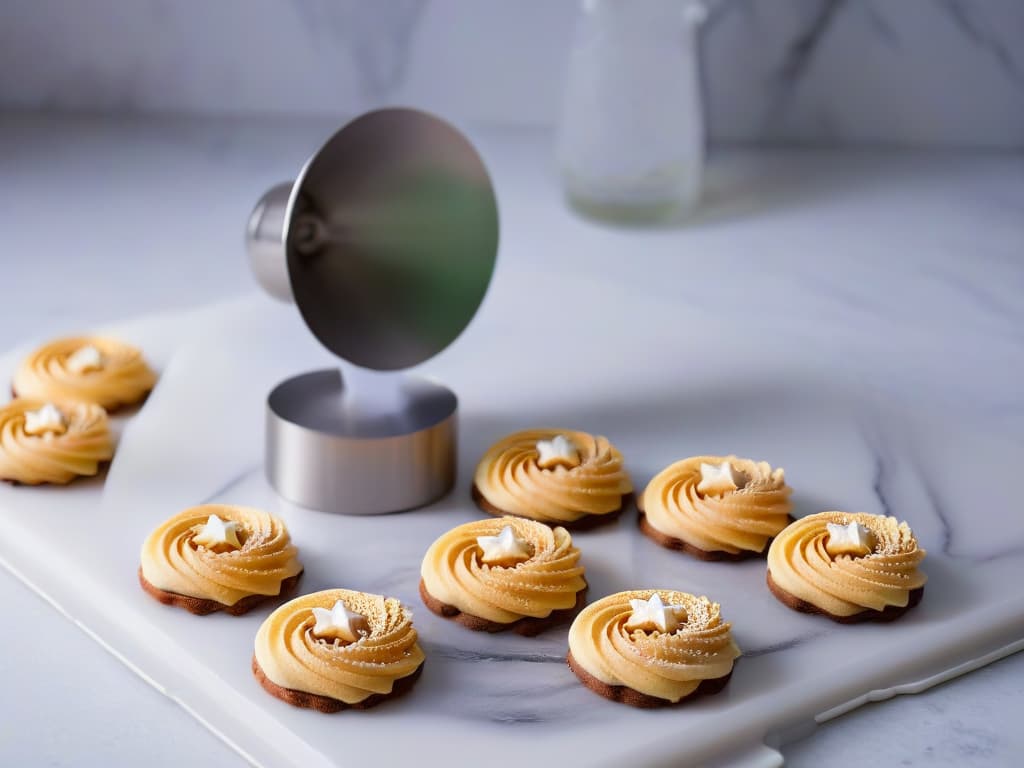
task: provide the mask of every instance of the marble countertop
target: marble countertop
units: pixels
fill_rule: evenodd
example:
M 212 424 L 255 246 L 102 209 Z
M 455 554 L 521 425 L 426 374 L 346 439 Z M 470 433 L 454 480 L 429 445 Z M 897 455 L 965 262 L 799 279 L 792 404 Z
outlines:
M 1024 158 L 1006 154 L 924 154 L 725 151 L 712 156 L 705 213 L 689 226 L 648 232 L 615 230 L 576 220 L 559 207 L 547 135 L 530 131 L 480 130 L 473 134 L 494 174 L 507 228 L 550 227 L 552 248 L 639 259 L 644 238 L 673 238 L 683 258 L 699 258 L 703 248 L 730 255 L 721 268 L 737 270 L 736 295 L 710 297 L 692 285 L 673 286 L 681 302 L 707 310 L 711 321 L 717 309 L 776 334 L 781 343 L 801 343 L 801 329 L 786 325 L 786 303 L 809 295 L 819 300 L 823 317 L 855 356 L 892 338 L 934 346 L 953 336 L 948 352 L 957 364 L 938 370 L 908 346 L 905 366 L 879 371 L 873 386 L 894 398 L 939 397 L 952 409 L 963 398 L 1001 433 L 1024 434 L 1024 409 L 1019 386 L 1024 366 Z M 5 295 L 0 315 L 0 347 L 7 349 L 29 337 L 68 332 L 153 310 L 182 308 L 253 290 L 242 251 L 241 232 L 252 204 L 267 186 L 290 177 L 333 125 L 323 122 L 158 119 L 121 121 L 13 116 L 0 117 L 0 209 Z M 32 631 L 6 633 L 0 673 L 19 699 L 8 698 L 0 724 L 0 763 L 21 765 L 56 764 L 242 765 L 242 761 L 170 701 L 157 694 L 11 576 L 0 572 L 0 599 L 13 623 Z M 936 689 L 859 709 L 782 748 L 790 765 L 861 765 L 865 752 L 902 765 L 1012 765 L 1024 747 L 1017 725 L 1024 711 L 1024 655 L 1018 655 Z M 767 259 L 777 263 L 772 284 L 756 286 L 743 279 L 744 265 L 762 270 Z M 805 245 L 820 227 L 834 232 L 834 251 L 808 254 Z M 920 325 L 939 303 L 949 309 L 940 324 Z M 947 378 L 939 393 L 928 386 L 937 375 Z

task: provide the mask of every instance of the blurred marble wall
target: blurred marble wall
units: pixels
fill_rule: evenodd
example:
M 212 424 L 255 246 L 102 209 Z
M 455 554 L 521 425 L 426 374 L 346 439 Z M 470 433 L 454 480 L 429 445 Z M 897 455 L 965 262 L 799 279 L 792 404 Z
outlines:
M 556 118 L 566 56 L 580 0 L 1 0 L 0 5 L 0 108 L 245 113 L 352 113 L 383 104 L 401 103 L 429 108 L 456 119 L 543 124 Z M 708 0 L 712 10 L 701 39 L 711 137 L 719 140 L 1024 147 L 1024 0 Z

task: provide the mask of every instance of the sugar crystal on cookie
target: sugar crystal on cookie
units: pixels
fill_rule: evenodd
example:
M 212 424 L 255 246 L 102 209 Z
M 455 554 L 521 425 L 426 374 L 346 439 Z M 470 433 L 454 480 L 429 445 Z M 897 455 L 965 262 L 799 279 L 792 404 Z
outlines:
M 578 449 L 569 438 L 563 435 L 557 435 L 550 440 L 541 440 L 536 443 L 538 454 L 537 465 L 543 469 L 552 469 L 558 465 L 570 469 L 580 465 L 581 461 Z
M 194 543 L 210 548 L 221 547 L 236 549 L 242 548 L 242 544 L 238 537 L 239 525 L 233 521 L 226 521 L 215 515 L 210 515 L 205 525 L 193 538 Z
M 828 523 L 826 527 L 828 535 L 825 545 L 826 551 L 833 556 L 846 555 L 863 556 L 872 552 L 875 542 L 875 538 L 871 531 L 865 526 L 855 521 L 844 525 L 842 524 Z
M 717 495 L 741 489 L 745 486 L 748 480 L 747 476 L 727 460 L 718 465 L 701 462 L 700 467 L 701 479 L 697 486 L 697 491 L 702 494 Z
M 324 640 L 336 639 L 348 642 L 354 642 L 369 633 L 369 623 L 366 616 L 360 613 L 350 610 L 343 601 L 337 600 L 331 609 L 316 607 L 311 609 L 316 622 L 311 632 L 316 638 Z
M 67 360 L 67 368 L 74 373 L 80 374 L 103 369 L 103 356 L 99 349 L 93 345 L 89 344 L 80 348 L 70 355 Z
M 46 403 L 39 409 L 25 412 L 25 423 L 24 430 L 27 435 L 36 436 L 56 434 L 57 435 L 63 434 L 67 428 L 67 423 L 63 412 L 52 403 Z
M 678 605 L 666 605 L 662 599 L 660 594 L 656 592 L 648 599 L 630 599 L 631 613 L 625 624 L 627 630 L 638 629 L 649 631 L 657 630 L 666 633 L 674 632 L 687 618 L 686 607 Z
M 529 559 L 533 554 L 532 547 L 529 542 L 516 536 L 513 526 L 504 525 L 497 536 L 481 536 L 476 539 L 478 546 L 482 549 L 481 562 L 488 564 L 502 565 L 518 563 Z

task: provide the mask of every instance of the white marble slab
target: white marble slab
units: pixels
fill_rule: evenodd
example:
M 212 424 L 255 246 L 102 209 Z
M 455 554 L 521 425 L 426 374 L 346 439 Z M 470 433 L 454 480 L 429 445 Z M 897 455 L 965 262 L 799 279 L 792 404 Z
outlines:
M 843 408 L 843 391 L 853 390 L 851 410 L 860 417 L 906 411 L 885 430 L 898 461 L 887 497 L 894 511 L 914 520 L 930 507 L 911 467 L 918 461 L 940 503 L 960 517 L 976 511 L 1007 521 L 1015 514 L 1002 484 L 964 486 L 960 465 L 970 468 L 974 452 L 996 451 L 1010 467 L 1020 464 L 1024 419 L 1018 383 L 1024 373 L 1021 253 L 1024 167 L 1020 157 L 978 154 L 916 156 L 884 153 L 728 152 L 711 157 L 707 214 L 690 227 L 657 231 L 614 230 L 575 219 L 562 207 L 549 170 L 549 136 L 541 131 L 473 131 L 498 184 L 504 227 L 500 277 L 479 321 L 481 332 L 519 354 L 521 325 L 542 301 L 579 299 L 594 333 L 645 319 L 636 305 L 666 303 L 686 353 L 662 366 L 624 371 L 631 357 L 658 358 L 658 351 L 614 347 L 586 370 L 580 393 L 611 377 L 631 397 L 608 414 L 594 414 L 594 428 L 614 430 L 627 412 L 643 416 L 648 378 L 662 380 L 663 400 L 677 391 L 695 425 L 684 450 L 725 429 L 721 406 L 774 381 L 824 382 L 809 401 L 822 412 Z M 262 188 L 289 175 L 332 124 L 306 121 L 8 119 L 0 120 L 0 239 L 5 292 L 0 315 L 0 342 L 5 347 L 155 309 L 189 306 L 250 286 L 240 251 L 240 225 Z M 6 636 L 0 673 L 20 695 L 5 708 L 0 728 L 0 763 L 94 763 L 211 766 L 230 764 L 230 757 L 168 700 L 152 694 L 40 601 L 38 605 L 7 576 L 0 576 L 4 609 L 26 629 Z M 864 747 L 888 762 L 927 760 L 939 765 L 1013 765 L 1022 745 L 1019 734 L 1021 654 L 945 687 L 842 716 L 784 752 L 794 765 L 861 765 Z M 744 382 L 718 356 L 702 356 L 701 334 L 720 334 L 736 357 L 768 361 Z M 467 400 L 466 381 L 484 376 L 482 387 L 501 388 L 506 377 L 489 373 L 492 350 L 484 363 L 474 360 L 471 374 L 456 374 L 456 363 L 439 359 L 437 369 Z M 849 504 L 879 509 L 867 477 L 867 449 L 859 447 L 857 480 Z M 163 482 L 136 514 L 156 516 L 180 501 Z M 614 301 L 597 301 L 592 279 L 577 285 L 569 275 L 605 275 L 621 287 Z M 653 455 L 636 436 L 622 436 L 639 474 L 654 469 Z M 954 555 L 977 551 L 954 525 Z M 39 289 L 56 275 L 70 290 L 57 294 Z M 312 347 L 294 353 L 310 366 L 324 359 Z M 138 543 L 130 543 L 116 567 L 129 567 Z M 521 291 L 517 270 L 542 277 Z M 923 432 L 902 425 L 918 418 L 934 422 Z M 519 372 L 508 386 L 535 392 Z M 573 349 L 575 335 L 545 341 Z M 152 353 L 165 362 L 170 348 L 158 343 Z M 792 448 L 779 456 L 796 473 Z M 283 323 L 297 321 L 282 307 Z M 816 481 L 834 486 L 828 472 Z
M 191 313 L 111 329 L 146 348 L 161 369 L 161 384 L 141 411 L 127 419 L 109 476 L 66 489 L 0 488 L 5 524 L 2 560 L 92 634 L 260 766 L 331 766 L 372 759 L 382 738 L 403 733 L 389 748 L 394 759 L 470 764 L 483 749 L 495 749 L 497 765 L 518 765 L 524 739 L 551 758 L 613 765 L 628 757 L 638 741 L 648 745 L 650 764 L 704 763 L 713 758 L 741 759 L 737 747 L 756 765 L 774 758 L 761 739 L 829 716 L 859 696 L 925 679 L 989 653 L 1024 648 L 1024 597 L 1005 590 L 1024 563 L 1024 520 L 1002 514 L 1015 501 L 1010 485 L 969 482 L 969 477 L 1008 477 L 1016 446 L 955 415 L 936 425 L 927 410 L 873 396 L 843 375 L 814 370 L 808 344 L 788 348 L 750 330 L 721 324 L 711 333 L 696 332 L 701 316 L 654 292 L 613 309 L 624 285 L 608 276 L 537 271 L 505 261 L 480 322 L 427 370 L 455 386 L 462 401 L 460 483 L 454 495 L 424 511 L 378 518 L 349 518 L 294 508 L 276 499 L 261 473 L 263 397 L 274 381 L 291 372 L 321 365 L 325 359 L 291 310 L 258 297 Z M 726 693 L 679 710 L 640 712 L 604 701 L 582 688 L 564 665 L 565 630 L 532 639 L 471 633 L 420 608 L 416 614 L 428 660 L 422 681 L 408 697 L 372 712 L 329 717 L 292 708 L 263 694 L 248 667 L 253 634 L 268 609 L 243 617 L 196 617 L 157 604 L 140 591 L 134 579 L 140 542 L 151 527 L 180 508 L 206 501 L 238 502 L 273 509 L 287 518 L 306 567 L 302 590 L 342 586 L 396 595 L 416 607 L 419 558 L 438 533 L 479 515 L 468 499 L 467 481 L 476 458 L 491 440 L 513 429 L 552 422 L 608 434 L 620 446 L 640 484 L 667 462 L 703 451 L 766 457 L 787 468 L 799 515 L 830 507 L 893 513 L 909 519 L 929 553 L 926 601 L 897 625 L 845 627 L 795 613 L 775 602 L 764 585 L 764 564 L 706 564 L 658 547 L 638 533 L 631 513 L 613 528 L 578 535 L 593 596 L 655 584 L 710 595 L 721 602 L 745 654 Z M 569 288 L 579 317 L 574 327 L 552 328 L 542 308 L 560 304 Z M 662 278 L 681 282 L 687 270 L 680 264 Z M 8 378 L 15 356 L 0 361 L 0 379 Z M 464 759 L 450 754 L 455 727 Z M 514 311 L 529 292 L 533 311 Z
M 0 104 L 32 109 L 185 112 L 216 114 L 258 113 L 353 114 L 382 104 L 401 103 L 435 110 L 452 118 L 509 123 L 550 124 L 558 116 L 562 81 L 579 0 L 391 0 L 373 3 L 362 0 L 176 0 L 141 0 L 127 4 L 118 0 L 7 0 L 0 9 Z M 702 41 L 710 135 L 717 140 L 831 143 L 882 143 L 1005 147 L 1024 147 L 1024 8 L 1018 0 L 860 0 L 716 0 Z

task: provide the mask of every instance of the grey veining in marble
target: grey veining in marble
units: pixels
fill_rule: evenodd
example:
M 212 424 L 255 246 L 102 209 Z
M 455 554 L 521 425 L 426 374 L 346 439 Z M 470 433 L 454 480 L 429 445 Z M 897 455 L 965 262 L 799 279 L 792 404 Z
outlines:
M 322 365 L 326 357 L 299 322 L 294 309 L 257 297 L 114 326 L 113 334 L 142 345 L 161 372 L 160 383 L 139 412 L 118 418 L 118 452 L 105 478 L 62 489 L 0 488 L 6 524 L 0 557 L 80 623 L 263 766 L 345 764 L 329 747 L 344 737 L 355 760 L 369 759 L 372 744 L 398 729 L 409 739 L 389 748 L 395 759 L 441 760 L 454 728 L 467 755 L 492 744 L 494 765 L 517 765 L 514 746 L 527 737 L 554 759 L 609 766 L 629 753 L 627 745 L 649 732 L 649 765 L 703 764 L 709 757 L 747 758 L 761 736 L 794 726 L 862 694 L 926 677 L 1024 638 L 1023 603 L 1001 589 L 1024 561 L 1024 523 L 1002 513 L 1013 501 L 1007 485 L 990 488 L 991 502 L 980 508 L 963 500 L 979 496 L 969 478 L 1004 472 L 1020 452 L 1005 431 L 979 431 L 970 408 L 942 409 L 944 392 L 896 401 L 848 386 L 864 362 L 812 372 L 805 365 L 825 352 L 815 344 L 766 344 L 724 313 L 712 337 L 679 332 L 698 317 L 662 287 L 613 311 L 611 299 L 632 281 L 659 274 L 667 287 L 687 274 L 719 294 L 729 278 L 716 267 L 665 263 L 652 243 L 649 265 L 613 280 L 607 258 L 591 253 L 605 268 L 592 272 L 566 264 L 539 269 L 538 256 L 505 266 L 477 323 L 458 344 L 424 369 L 457 387 L 462 400 L 460 482 L 452 495 L 422 511 L 373 518 L 332 515 L 297 508 L 276 498 L 259 471 L 263 397 L 273 383 L 288 373 Z M 764 585 L 764 562 L 704 563 L 658 547 L 638 533 L 631 514 L 608 528 L 574 536 L 583 553 L 591 592 L 600 595 L 645 584 L 678 585 L 722 601 L 739 645 L 746 651 L 726 695 L 687 707 L 685 720 L 671 711 L 641 712 L 606 702 L 585 690 L 565 667 L 565 629 L 530 638 L 472 632 L 417 608 L 418 561 L 431 541 L 450 526 L 480 516 L 468 500 L 467 479 L 485 445 L 514 428 L 557 420 L 614 436 L 638 484 L 679 455 L 726 451 L 725 445 L 787 466 L 799 515 L 825 507 L 891 511 L 910 520 L 929 555 L 927 600 L 896 625 L 846 628 L 790 611 L 773 601 Z M 150 527 L 180 508 L 206 501 L 252 504 L 284 515 L 304 564 L 303 592 L 340 585 L 397 596 L 412 606 L 429 662 L 417 689 L 372 717 L 330 719 L 276 702 L 254 685 L 247 663 L 255 630 L 266 610 L 242 617 L 194 617 L 155 603 L 132 582 L 140 541 Z M 555 305 L 569 286 L 582 306 L 602 307 L 613 322 L 576 324 L 571 337 L 548 333 L 545 313 L 517 311 L 524 295 L 541 307 Z M 862 423 L 884 428 L 891 454 L 881 455 L 862 438 Z M 790 287 L 788 316 L 799 320 L 807 307 Z M 807 341 L 831 337 L 828 325 L 809 330 Z M 885 362 L 899 349 L 874 349 L 872 359 Z M 891 490 L 878 474 L 878 461 L 894 476 Z M 12 356 L 0 359 L 0 377 L 10 376 Z M 691 360 L 705 361 L 706 375 L 693 375 Z M 948 480 L 939 468 L 953 465 L 961 474 Z M 931 422 L 940 411 L 947 416 L 940 432 Z M 611 348 L 619 365 L 600 365 Z M 31 555 L 45 545 L 49 559 Z
M 511 307 L 530 313 L 540 298 L 556 296 L 551 269 L 610 275 L 620 284 L 620 301 L 600 303 L 587 317 L 597 331 L 636 318 L 621 297 L 668 296 L 674 326 L 692 351 L 669 366 L 687 373 L 653 398 L 571 410 L 570 414 L 622 438 L 637 474 L 651 473 L 663 457 L 638 434 L 666 435 L 685 423 L 685 449 L 712 437 L 726 450 L 746 433 L 764 442 L 749 444 L 802 476 L 801 509 L 811 510 L 841 489 L 849 505 L 911 517 L 935 554 L 932 587 L 968 589 L 953 576 L 961 569 L 1014 569 L 1022 542 L 1010 532 L 993 548 L 959 518 L 968 509 L 996 517 L 1013 514 L 1001 482 L 966 485 L 958 471 L 964 460 L 1012 476 L 1023 450 L 1024 416 L 1018 383 L 1024 375 L 1021 245 L 1024 240 L 1024 169 L 1019 158 L 980 153 L 922 154 L 732 151 L 711 156 L 707 213 L 687 229 L 629 232 L 589 225 L 568 215 L 547 175 L 549 136 L 525 129 L 475 132 L 496 179 L 507 233 L 501 270 L 541 267 L 531 301 L 503 277 L 473 332 L 493 336 L 523 329 L 500 318 Z M 246 272 L 240 230 L 256 194 L 286 176 L 333 126 L 332 121 L 132 119 L 128 120 L 0 118 L 0 261 L 7 290 L 0 313 L 0 347 L 103 324 L 149 311 L 177 310 L 255 287 Z M 155 694 L 47 605 L 1 574 L 0 593 L 5 609 L 34 631 L 9 633 L 0 656 L 0 676 L 23 695 L 0 717 L 0 764 L 130 764 L 216 766 L 242 764 L 171 702 Z M 865 747 L 892 764 L 1014 767 L 1020 748 L 1022 654 L 938 689 L 861 709 L 818 728 L 810 739 L 783 750 L 792 765 L 861 766 Z M 523 643 L 497 653 L 478 637 L 422 615 L 430 655 L 438 660 L 418 695 L 445 695 L 444 671 L 526 668 L 525 682 L 543 680 L 543 698 L 576 701 L 572 680 L 556 662 L 559 642 Z M 197 462 L 158 476 L 159 466 L 147 468 L 161 492 L 148 494 L 126 465 L 146 462 L 143 454 L 112 473 L 112 500 L 150 516 L 188 500 L 244 497 L 275 503 L 260 480 L 255 443 L 209 472 Z M 800 627 L 742 631 L 749 670 L 836 640 L 836 626 L 782 612 Z M 465 472 L 489 435 L 514 426 L 514 414 L 487 413 L 494 398 L 475 398 L 466 414 Z M 658 350 L 629 349 L 628 359 L 642 354 L 647 372 L 569 365 L 567 375 L 622 382 L 634 393 L 657 370 Z M 736 379 L 730 363 L 710 365 L 723 352 L 700 341 L 724 323 L 745 353 L 735 365 L 764 364 L 754 387 Z M 504 706 L 481 709 L 497 729 L 538 729 L 511 686 L 500 690 Z M 855 457 L 855 466 L 810 465 L 799 436 L 812 428 L 827 436 L 831 450 Z M 156 398 L 152 409 L 129 423 L 129 441 L 143 447 L 171 403 Z M 526 376 L 497 377 L 474 366 L 483 383 L 547 399 L 554 395 Z M 416 606 L 409 564 L 375 576 L 373 587 L 399 591 Z M 683 390 L 700 405 L 667 418 L 660 405 L 680 399 Z M 585 535 L 587 550 L 607 552 L 617 533 Z M 653 568 L 675 560 L 638 540 L 631 559 L 655 553 Z M 728 589 L 735 614 L 746 616 L 760 593 L 745 597 Z M 599 586 L 622 577 L 592 557 Z M 281 366 L 314 365 L 316 353 L 307 347 Z M 177 388 L 191 363 L 185 360 L 164 370 Z M 58 293 L 37 290 L 56 273 L 71 290 Z M 679 568 L 711 591 L 702 568 L 687 563 Z M 37 714 L 56 698 L 64 702 L 60 713 L 42 720 Z M 455 358 L 436 363 L 450 380 L 460 362 Z M 693 266 L 688 280 L 664 280 L 682 266 Z M 595 286 L 588 278 L 570 296 L 592 296 Z M 894 629 L 935 617 L 922 612 Z M 538 416 L 566 416 L 552 404 Z M 938 513 L 953 521 L 947 537 Z
M 615 437 L 641 483 L 674 453 L 742 450 L 788 467 L 800 513 L 835 504 L 907 517 L 929 549 L 929 591 L 922 606 L 892 628 L 843 628 L 767 603 L 757 563 L 718 568 L 654 547 L 625 523 L 579 536 L 596 593 L 670 575 L 723 599 L 747 655 L 726 696 L 689 712 L 686 722 L 724 708 L 784 701 L 787 681 L 844 651 L 849 634 L 899 655 L 912 634 L 933 645 L 966 626 L 957 617 L 985 620 L 1018 594 L 991 591 L 989 579 L 1019 572 L 1024 540 L 1010 486 L 974 477 L 1012 477 L 1024 449 L 1019 381 L 1024 371 L 1021 160 L 985 154 L 924 155 L 743 152 L 712 157 L 706 215 L 685 230 L 625 231 L 593 226 L 566 213 L 546 175 L 546 134 L 509 130 L 475 134 L 501 195 L 506 233 L 495 287 L 466 337 L 428 367 L 463 395 L 462 481 L 454 497 L 431 511 L 379 521 L 333 519 L 279 505 L 259 475 L 259 426 L 248 419 L 275 378 L 325 360 L 289 308 L 254 300 L 227 305 L 191 321 L 185 312 L 116 327 L 142 338 L 163 369 L 163 382 L 142 412 L 125 420 L 121 449 L 100 500 L 90 483 L 44 495 L 0 488 L 5 503 L 18 500 L 6 530 L 39 531 L 67 516 L 57 497 L 90 505 L 97 518 L 75 517 L 89 555 L 39 572 L 109 586 L 137 620 L 161 629 L 148 642 L 173 659 L 197 623 L 146 600 L 130 581 L 139 540 L 154 518 L 205 499 L 244 499 L 283 512 L 307 558 L 310 590 L 340 579 L 397 594 L 415 606 L 416 558 L 442 527 L 476 515 L 466 500 L 466 477 L 490 438 L 530 420 L 578 423 Z M 8 344 L 166 306 L 202 302 L 247 285 L 239 231 L 256 191 L 287 172 L 331 125 L 221 121 L 50 122 L 21 118 L 0 123 L 5 183 L 0 189 L 6 277 L 17 289 L 3 300 Z M 542 743 L 595 722 L 631 728 L 662 722 L 608 704 L 582 690 L 560 662 L 565 633 L 530 640 L 475 635 L 420 610 L 416 616 L 432 661 L 413 697 L 358 723 L 369 731 L 419 711 L 468 735 L 521 733 Z M 251 711 L 254 727 L 271 732 L 279 718 L 304 739 L 318 723 L 263 698 L 237 659 L 260 616 L 236 621 L 214 616 L 200 625 L 222 640 L 198 654 L 224 684 L 212 711 Z M 936 713 L 906 700 L 891 756 L 983 750 L 994 762 L 1013 754 L 1014 742 L 948 702 Z M 168 461 L 166 437 L 185 409 L 204 430 L 202 443 Z M 562 306 L 566 298 L 588 308 L 577 330 L 545 333 L 539 308 Z M 343 564 L 320 535 L 325 526 L 369 544 Z M 14 679 L 38 681 L 50 674 L 45 657 L 1 669 Z M 32 289 L 54 271 L 75 289 L 59 302 Z M 187 665 L 163 681 L 172 697 L 196 690 Z M 23 738 L 0 732 L 0 754 L 26 755 Z M 166 237 L 167 213 L 190 224 L 179 237 Z M 838 752 L 846 757 L 883 726 L 875 725 Z M 991 693 L 1013 711 L 1012 682 Z M 268 360 L 247 348 L 251 333 L 264 340 Z M 437 745 L 417 727 L 419 755 Z M 124 638 L 139 628 L 125 621 L 109 631 Z M 380 568 L 381 558 L 400 550 L 395 566 Z M 820 690 L 803 702 L 812 711 Z M 843 718 L 824 732 L 841 732 Z M 558 377 L 536 375 L 555 366 Z
M 391 102 L 425 107 L 462 121 L 550 123 L 556 114 L 578 0 L 391 0 L 382 3 L 357 0 L 172 0 L 91 0 L 7 0 L 0 8 L 0 104 L 22 108 L 236 113 L 245 112 L 350 114 Z M 710 136 L 717 140 L 1024 147 L 1024 3 L 1006 0 L 708 0 L 712 12 L 702 39 Z
M 900 3 L 881 0 L 806 0 L 799 2 L 766 2 L 755 0 L 725 0 L 717 4 L 710 20 L 705 49 L 711 129 L 715 137 L 742 140 L 760 139 L 820 143 L 970 144 L 1011 147 L 1024 145 L 1024 49 L 1018 42 L 1024 35 L 1024 6 L 1014 0 L 909 0 Z

